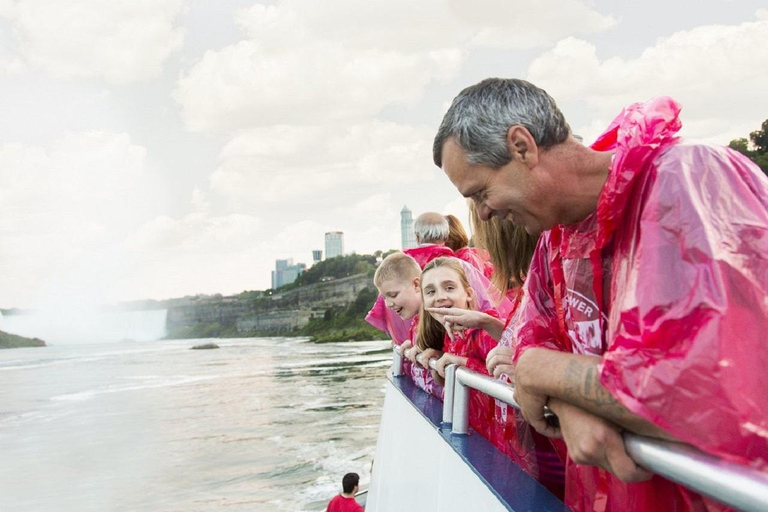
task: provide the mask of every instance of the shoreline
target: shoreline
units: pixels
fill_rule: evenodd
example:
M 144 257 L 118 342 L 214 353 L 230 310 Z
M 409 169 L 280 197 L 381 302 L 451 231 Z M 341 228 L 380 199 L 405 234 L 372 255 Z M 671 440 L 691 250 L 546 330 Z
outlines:
M 0 349 L 22 348 L 37 347 L 46 347 L 47 345 L 44 341 L 38 338 L 29 338 L 0 331 Z

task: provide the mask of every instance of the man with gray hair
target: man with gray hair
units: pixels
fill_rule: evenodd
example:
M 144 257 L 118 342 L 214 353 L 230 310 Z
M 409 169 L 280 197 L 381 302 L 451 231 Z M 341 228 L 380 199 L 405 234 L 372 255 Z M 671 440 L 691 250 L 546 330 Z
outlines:
M 768 180 L 752 162 L 726 148 L 684 142 L 674 134 L 680 129 L 679 104 L 667 97 L 627 107 L 590 148 L 576 140 L 554 100 L 543 90 L 521 79 L 487 79 L 462 91 L 447 112 L 434 140 L 433 159 L 464 197 L 472 198 L 482 219 L 499 216 L 525 228 L 530 234 L 542 234 L 525 283 L 524 298 L 513 326 L 516 396 L 526 418 L 540 433 L 565 439 L 569 452 L 565 502 L 574 510 L 645 510 L 720 509 L 719 505 L 638 467 L 625 451 L 620 431 L 683 441 L 715 455 L 768 469 L 768 380 L 762 376 L 768 364 L 768 301 Z M 545 404 L 559 416 L 559 429 L 544 421 Z
M 455 256 L 454 252 L 444 245 L 449 235 L 449 224 L 445 216 L 435 212 L 427 212 L 418 216 L 414 223 L 414 232 L 418 246 L 413 248 L 405 249 L 404 252 L 414 258 L 422 268 L 430 261 L 438 257 L 450 257 Z
M 449 224 L 445 216 L 435 212 L 427 212 L 418 216 L 414 223 L 414 233 L 418 244 L 429 244 L 444 245 L 449 235 Z

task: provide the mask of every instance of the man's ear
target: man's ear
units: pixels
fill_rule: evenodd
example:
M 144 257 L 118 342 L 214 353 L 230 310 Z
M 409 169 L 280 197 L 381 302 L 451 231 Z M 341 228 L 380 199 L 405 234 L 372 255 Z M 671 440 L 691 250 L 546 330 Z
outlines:
M 506 140 L 510 154 L 514 160 L 520 161 L 530 168 L 535 167 L 538 163 L 538 148 L 531 133 L 523 125 L 514 125 L 508 129 Z
M 420 279 L 419 277 L 415 277 L 412 282 L 414 286 L 414 287 L 418 292 L 420 289 Z

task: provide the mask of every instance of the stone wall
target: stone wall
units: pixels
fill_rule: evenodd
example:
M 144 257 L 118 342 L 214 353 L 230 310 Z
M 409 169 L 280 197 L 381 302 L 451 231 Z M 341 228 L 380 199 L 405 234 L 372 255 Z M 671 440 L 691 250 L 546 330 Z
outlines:
M 300 308 L 309 309 L 325 309 L 344 306 L 354 301 L 360 291 L 365 288 L 373 288 L 373 278 L 365 274 L 360 274 L 343 278 L 305 286 L 274 296 L 273 299 L 278 301 L 282 300 L 297 304 Z
M 309 310 L 278 310 L 280 311 L 269 312 L 237 319 L 236 326 L 238 332 L 263 331 L 289 331 L 300 328 L 306 325 L 313 316 L 313 311 Z
M 169 331 L 202 324 L 218 323 L 222 325 L 235 325 L 240 332 L 259 330 L 291 330 L 305 326 L 311 317 L 322 316 L 327 309 L 335 307 L 343 307 L 354 301 L 361 290 L 373 287 L 372 277 L 364 273 L 339 279 L 309 285 L 273 295 L 270 301 L 259 301 L 247 300 L 236 297 L 202 298 L 194 303 L 168 308 L 167 327 Z

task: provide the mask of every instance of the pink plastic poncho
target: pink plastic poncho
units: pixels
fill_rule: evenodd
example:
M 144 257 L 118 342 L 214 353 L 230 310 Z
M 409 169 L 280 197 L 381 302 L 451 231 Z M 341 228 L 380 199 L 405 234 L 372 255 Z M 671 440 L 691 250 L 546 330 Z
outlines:
M 426 264 L 439 257 L 454 257 L 455 253 L 448 247 L 434 244 L 426 244 L 412 248 L 406 249 L 402 252 L 414 258 L 422 269 L 426 266 Z
M 565 454 L 565 444 L 560 440 L 547 438 L 534 430 L 524 419 L 521 413 L 510 405 L 495 399 L 494 419 L 499 439 L 504 443 L 502 451 L 510 456 L 527 472 L 538 479 L 546 488 L 560 499 L 564 499 L 564 477 L 565 471 L 564 462 L 565 456 L 561 457 L 556 449 L 555 444 Z M 509 289 L 506 296 L 513 303 L 512 312 L 508 315 L 499 345 L 514 349 L 514 327 L 518 321 L 520 306 L 523 294 L 521 286 Z M 507 385 L 513 383 L 505 373 L 498 378 Z
M 602 356 L 601 383 L 627 408 L 675 436 L 709 453 L 764 469 L 768 462 L 768 306 L 768 181 L 758 168 L 739 154 L 720 147 L 684 143 L 673 135 L 680 129 L 679 106 L 667 97 L 627 107 L 592 147 L 601 151 L 616 150 L 596 212 L 574 226 L 559 226 L 541 236 L 526 284 L 526 294 L 516 335 L 519 342 L 517 356 L 531 346 Z M 576 510 L 660 510 L 677 501 L 691 510 L 717 510 L 723 508 L 657 476 L 647 483 L 623 484 L 603 470 L 568 464 L 566 503 Z
M 533 441 L 529 428 L 524 421 L 518 421 L 518 416 L 514 410 L 499 407 L 499 402 L 473 388 L 470 392 L 469 423 L 475 431 L 487 439 L 498 449 L 534 477 L 538 476 L 538 469 Z M 444 352 L 467 358 L 466 368 L 487 376 L 486 361 L 488 354 L 498 343 L 485 330 L 472 328 L 465 331 L 456 332 L 452 341 L 446 334 L 443 348 Z M 485 308 L 482 312 L 499 319 L 498 310 Z
M 436 397 L 443 401 L 444 398 L 444 387 L 433 378 L 431 370 L 425 368 L 419 364 L 412 364 L 406 359 L 407 370 L 404 369 L 411 377 L 413 381 L 419 388 Z M 413 320 L 410 331 L 409 339 L 416 339 L 418 330 L 419 314 Z
M 445 334 L 443 352 L 467 358 L 466 367 L 483 375 L 488 375 L 485 363 L 487 355 L 498 343 L 484 329 L 473 328 L 463 331 L 455 332 L 453 341 Z M 469 422 L 473 429 L 500 449 L 504 447 L 504 440 L 497 435 L 497 431 L 494 427 L 494 399 L 474 389 L 470 389 Z M 497 312 L 491 308 L 482 312 L 498 318 Z
M 471 264 L 476 268 L 482 272 L 487 279 L 492 279 L 494 272 L 494 268 L 491 262 L 489 253 L 485 249 L 470 247 L 464 247 L 455 251 L 456 257 Z

